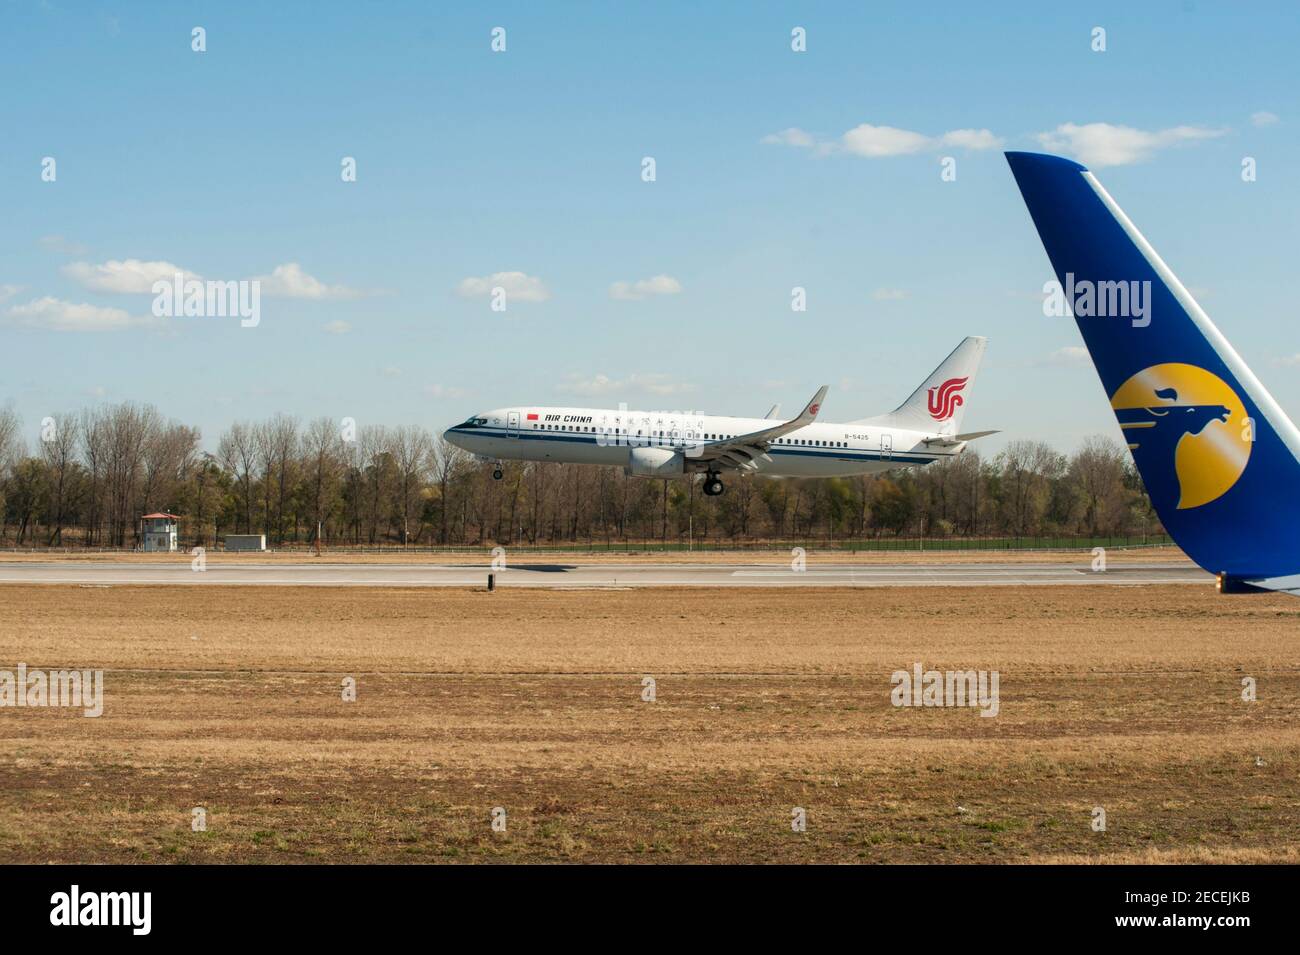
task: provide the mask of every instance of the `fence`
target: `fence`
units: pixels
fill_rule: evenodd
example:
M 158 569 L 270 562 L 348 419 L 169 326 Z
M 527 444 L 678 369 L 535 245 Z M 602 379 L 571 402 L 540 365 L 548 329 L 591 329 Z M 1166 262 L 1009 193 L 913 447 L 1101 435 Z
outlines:
M 506 544 L 511 552 L 564 553 L 645 553 L 788 551 L 797 546 L 812 552 L 1021 551 L 1075 550 L 1090 551 L 1095 548 L 1122 549 L 1174 546 L 1172 540 L 1166 533 L 1122 536 L 1046 536 L 967 538 L 880 537 L 836 540 L 815 539 L 741 542 L 670 540 L 621 540 L 536 544 Z M 496 542 L 488 542 L 478 545 L 361 545 L 342 543 L 333 546 L 327 542 L 323 550 L 329 554 L 447 554 L 488 553 Z M 0 549 L 0 553 L 68 554 L 130 553 L 134 548 L 80 547 L 11 547 Z M 315 554 L 315 544 L 300 544 L 269 546 L 269 552 Z M 189 548 L 182 548 L 179 554 L 188 554 Z M 208 548 L 210 552 L 220 552 L 221 548 Z

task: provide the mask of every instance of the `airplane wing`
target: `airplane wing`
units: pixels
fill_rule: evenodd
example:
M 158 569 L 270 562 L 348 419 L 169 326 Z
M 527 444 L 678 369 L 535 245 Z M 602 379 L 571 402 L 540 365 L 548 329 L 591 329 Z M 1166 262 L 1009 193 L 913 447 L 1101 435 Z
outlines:
M 716 462 L 727 467 L 746 470 L 758 469 L 758 463 L 771 461 L 766 453 L 772 441 L 787 434 L 800 429 L 815 421 L 829 386 L 823 385 L 797 417 L 772 427 L 723 440 L 701 444 L 688 449 L 687 454 L 689 458 L 706 462 Z
M 997 429 L 976 432 L 964 433 L 950 436 L 942 435 L 924 439 L 923 443 L 927 445 L 937 445 L 943 447 L 955 446 L 969 441 L 999 433 Z

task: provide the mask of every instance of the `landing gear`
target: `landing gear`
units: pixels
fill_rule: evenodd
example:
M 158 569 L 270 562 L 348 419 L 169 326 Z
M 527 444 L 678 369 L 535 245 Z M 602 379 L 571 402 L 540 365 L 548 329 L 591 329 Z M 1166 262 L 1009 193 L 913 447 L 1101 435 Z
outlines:
M 503 469 L 499 466 L 494 469 L 492 476 L 494 480 L 501 480 L 503 477 Z
M 716 472 L 709 472 L 706 476 L 702 489 L 705 496 L 719 496 L 724 493 L 725 488 L 723 483 Z

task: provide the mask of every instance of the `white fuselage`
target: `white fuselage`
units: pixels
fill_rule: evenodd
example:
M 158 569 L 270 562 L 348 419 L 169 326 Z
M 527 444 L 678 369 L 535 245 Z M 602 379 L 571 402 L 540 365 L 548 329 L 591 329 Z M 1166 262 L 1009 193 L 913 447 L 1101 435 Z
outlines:
M 446 430 L 445 437 L 456 446 L 488 459 L 595 464 L 627 467 L 632 448 L 653 447 L 683 452 L 686 474 L 709 469 L 704 462 L 691 457 L 710 444 L 762 430 L 780 422 L 770 420 L 686 413 L 555 407 L 514 407 L 492 410 Z M 779 477 L 829 477 L 871 473 L 924 464 L 961 452 L 964 444 L 926 444 L 937 434 L 883 427 L 871 424 L 837 424 L 818 421 L 769 442 L 767 460 L 756 460 L 754 472 Z

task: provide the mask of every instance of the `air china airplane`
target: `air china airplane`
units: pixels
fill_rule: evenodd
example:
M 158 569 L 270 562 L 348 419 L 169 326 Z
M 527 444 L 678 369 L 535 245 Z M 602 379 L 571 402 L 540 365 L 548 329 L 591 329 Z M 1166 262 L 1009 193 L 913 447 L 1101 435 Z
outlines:
M 691 412 L 664 412 L 525 406 L 501 408 L 474 416 L 444 432 L 446 440 L 484 460 L 525 460 L 624 466 L 626 475 L 655 478 L 685 478 L 704 473 L 703 493 L 712 497 L 724 493 L 721 472 L 756 473 L 777 477 L 829 477 L 871 473 L 926 464 L 961 453 L 968 441 L 998 432 L 959 433 L 962 416 L 988 339 L 968 336 L 900 407 L 888 414 L 835 425 L 816 420 L 828 388 L 823 385 L 798 417 L 777 421 L 778 405 L 761 419 L 704 415 Z M 499 466 L 493 477 L 503 477 Z

